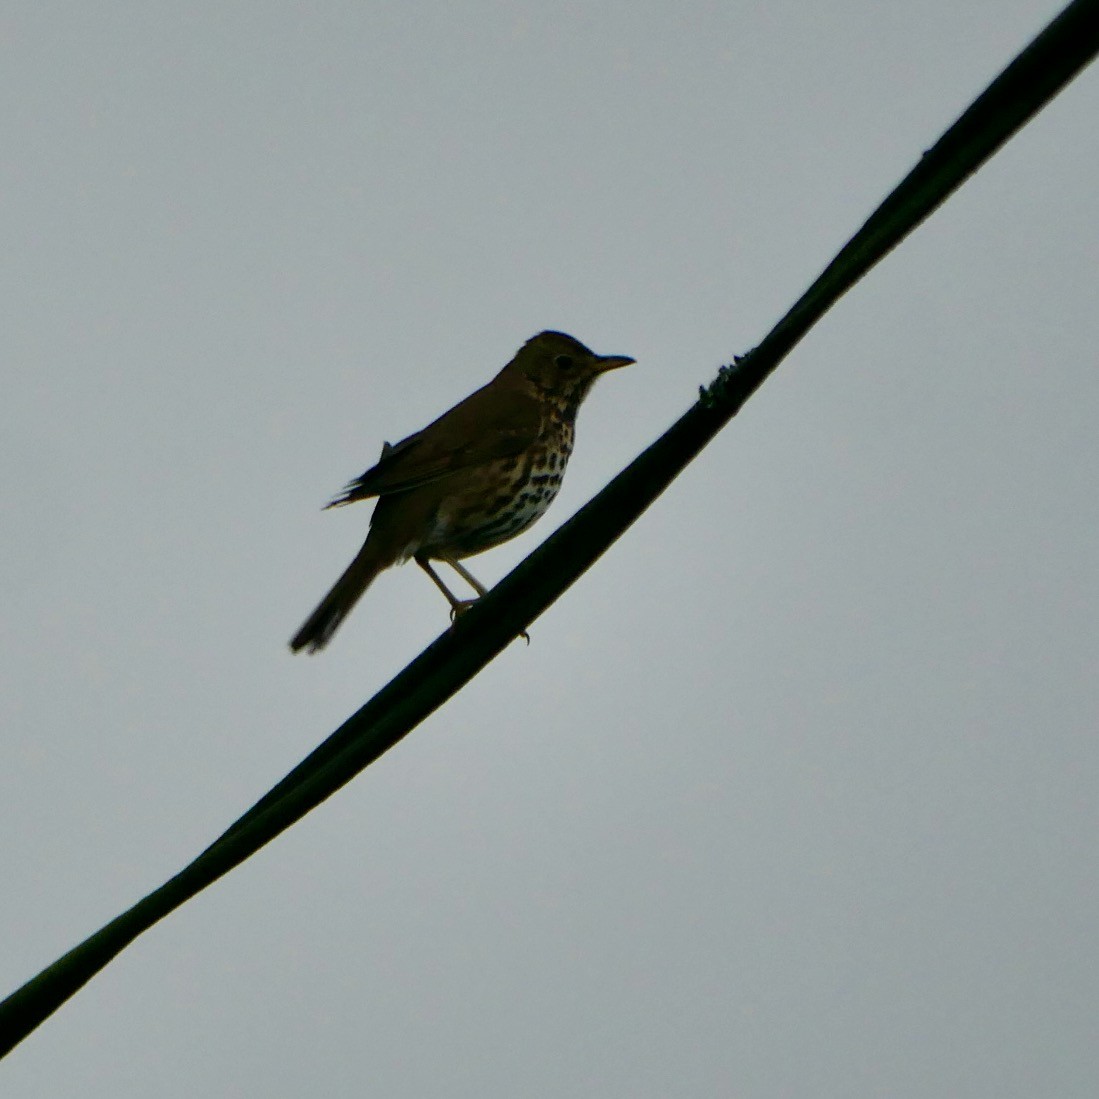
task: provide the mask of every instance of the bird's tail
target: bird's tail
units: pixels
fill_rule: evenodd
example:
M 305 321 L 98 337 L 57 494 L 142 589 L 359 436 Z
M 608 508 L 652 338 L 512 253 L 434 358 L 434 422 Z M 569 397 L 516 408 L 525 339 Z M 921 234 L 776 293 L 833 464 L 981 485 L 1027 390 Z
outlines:
M 311 654 L 320 651 L 328 642 L 344 619 L 367 589 L 377 575 L 393 562 L 378 552 L 377 547 L 368 539 L 356 557 L 295 635 L 290 642 L 290 647 L 295 653 L 306 647 Z

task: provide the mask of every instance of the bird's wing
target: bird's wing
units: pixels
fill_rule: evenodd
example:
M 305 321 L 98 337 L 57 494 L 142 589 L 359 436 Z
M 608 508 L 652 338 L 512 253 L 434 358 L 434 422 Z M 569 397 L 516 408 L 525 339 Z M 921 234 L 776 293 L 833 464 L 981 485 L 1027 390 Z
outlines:
M 351 482 L 329 506 L 334 507 L 377 496 L 406 491 L 440 479 L 466 468 L 520 453 L 534 442 L 540 429 L 540 405 L 535 397 L 513 389 L 503 390 L 486 386 L 461 402 L 423 430 L 391 446 L 387 444 L 378 463 Z

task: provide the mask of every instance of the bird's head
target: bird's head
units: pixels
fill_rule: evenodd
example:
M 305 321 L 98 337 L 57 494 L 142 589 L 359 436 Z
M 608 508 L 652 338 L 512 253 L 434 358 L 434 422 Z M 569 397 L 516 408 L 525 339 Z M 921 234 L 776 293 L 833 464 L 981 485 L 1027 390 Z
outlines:
M 599 375 L 606 372 L 636 362 L 632 357 L 618 355 L 600 356 L 572 337 L 558 331 L 543 331 L 526 342 L 505 370 L 518 373 L 543 394 L 574 408 L 582 401 Z

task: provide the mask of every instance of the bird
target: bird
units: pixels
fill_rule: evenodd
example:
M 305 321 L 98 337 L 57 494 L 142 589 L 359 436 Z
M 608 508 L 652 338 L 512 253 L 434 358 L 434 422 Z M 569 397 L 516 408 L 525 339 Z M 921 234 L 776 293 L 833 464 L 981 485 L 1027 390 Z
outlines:
M 377 463 L 347 485 L 326 508 L 340 507 L 377 497 L 365 542 L 354 559 L 290 641 L 291 651 L 320 652 L 379 573 L 392 566 L 414 559 L 450 603 L 452 621 L 475 601 L 456 598 L 431 563 L 446 563 L 482 597 L 487 590 L 460 561 L 493 548 L 525 531 L 543 515 L 557 494 L 572 450 L 577 411 L 599 376 L 637 361 L 625 355 L 600 356 L 564 332 L 545 330 L 529 339 L 493 379 L 420 431 L 392 445 L 384 443 Z

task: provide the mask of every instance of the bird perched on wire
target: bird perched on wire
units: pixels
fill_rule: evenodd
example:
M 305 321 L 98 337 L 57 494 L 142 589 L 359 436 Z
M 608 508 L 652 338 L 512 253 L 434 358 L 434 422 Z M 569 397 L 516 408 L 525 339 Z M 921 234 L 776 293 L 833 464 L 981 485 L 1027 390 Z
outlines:
M 453 617 L 473 602 L 459 599 L 447 588 L 431 562 L 446 562 L 481 596 L 487 591 L 459 561 L 494 547 L 526 530 L 544 513 L 556 495 L 573 448 L 575 418 L 580 405 L 601 373 L 636 362 L 626 355 L 598 356 L 570 335 L 546 330 L 528 340 L 495 378 L 419 432 L 393 445 L 385 444 L 378 463 L 349 484 L 329 508 L 378 497 L 365 542 L 353 561 L 289 643 L 292 650 L 321 650 L 380 571 L 413 558 L 450 602 Z

